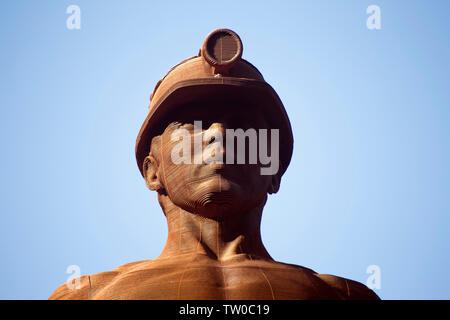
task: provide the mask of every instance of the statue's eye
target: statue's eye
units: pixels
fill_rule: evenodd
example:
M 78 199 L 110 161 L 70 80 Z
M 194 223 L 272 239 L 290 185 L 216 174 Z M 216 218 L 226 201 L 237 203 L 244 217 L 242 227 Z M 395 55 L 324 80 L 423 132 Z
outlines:
M 194 129 L 194 125 L 191 123 L 183 123 L 180 127 L 180 128 L 189 129 L 187 130 L 192 130 Z
M 173 122 L 169 125 L 173 128 L 177 128 L 181 126 L 182 124 L 182 123 L 178 121 L 175 121 Z
M 177 129 L 181 128 L 188 129 L 192 127 L 193 129 L 193 125 L 190 123 L 188 123 L 180 121 L 175 121 L 171 123 L 170 126 L 171 129 Z

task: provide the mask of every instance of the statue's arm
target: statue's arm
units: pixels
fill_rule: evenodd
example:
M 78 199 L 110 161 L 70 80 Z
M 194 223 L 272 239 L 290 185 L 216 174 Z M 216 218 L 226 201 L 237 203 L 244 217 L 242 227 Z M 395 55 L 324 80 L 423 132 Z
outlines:
M 377 294 L 362 283 L 344 278 L 326 274 L 317 274 L 315 275 L 325 282 L 330 286 L 341 294 L 345 299 L 354 300 L 380 300 Z

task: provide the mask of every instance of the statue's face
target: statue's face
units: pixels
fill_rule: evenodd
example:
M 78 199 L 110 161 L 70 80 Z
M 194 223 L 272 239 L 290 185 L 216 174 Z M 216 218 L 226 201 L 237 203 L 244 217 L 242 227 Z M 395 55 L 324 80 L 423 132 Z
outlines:
M 201 104 L 187 106 L 176 112 L 176 121 L 171 122 L 166 128 L 161 137 L 158 153 L 155 157 L 158 163 L 158 174 L 163 186 L 173 203 L 185 210 L 208 217 L 218 217 L 222 215 L 243 213 L 265 203 L 268 190 L 278 183 L 278 175 L 262 175 L 259 158 L 256 151 L 257 163 L 251 163 L 249 153 L 252 147 L 249 139 L 245 139 L 245 160 L 243 164 L 236 164 L 239 155 L 237 150 L 238 142 L 234 139 L 234 147 L 230 146 L 229 141 L 233 139 L 227 139 L 227 129 L 253 129 L 259 142 L 259 129 L 269 129 L 267 121 L 257 108 L 224 103 L 211 105 Z M 270 155 L 270 130 L 267 130 L 268 151 Z M 254 140 L 252 145 L 258 150 L 258 146 Z

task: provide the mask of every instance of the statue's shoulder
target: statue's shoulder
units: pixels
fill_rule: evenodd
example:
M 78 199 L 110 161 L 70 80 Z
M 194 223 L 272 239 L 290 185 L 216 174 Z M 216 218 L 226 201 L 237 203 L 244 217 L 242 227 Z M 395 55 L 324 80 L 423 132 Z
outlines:
M 59 286 L 52 294 L 49 298 L 49 300 L 89 300 L 94 298 L 97 293 L 111 284 L 121 277 L 124 274 L 131 272 L 135 269 L 149 262 L 149 260 L 145 261 L 138 261 L 125 264 L 118 267 L 111 271 L 102 272 L 89 275 L 85 275 L 81 276 L 77 279 L 73 279 L 70 284 L 66 283 Z
M 315 276 L 322 280 L 334 289 L 340 293 L 345 299 L 354 300 L 381 300 L 376 293 L 363 284 L 359 282 L 341 277 L 336 276 L 327 274 L 315 274 Z
M 104 287 L 113 281 L 118 274 L 118 272 L 114 271 L 108 271 L 106 272 L 97 273 L 89 275 L 84 275 L 76 279 L 72 279 L 71 283 L 64 283 L 57 288 L 52 294 L 49 298 L 49 300 L 88 300 L 92 299 L 94 295 L 97 290 Z

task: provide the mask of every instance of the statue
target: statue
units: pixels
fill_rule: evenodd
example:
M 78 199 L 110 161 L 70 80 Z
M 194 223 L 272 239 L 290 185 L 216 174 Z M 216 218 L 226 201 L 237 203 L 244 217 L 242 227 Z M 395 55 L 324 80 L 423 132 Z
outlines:
M 282 103 L 277 94 L 253 65 L 242 59 L 242 43 L 237 34 L 227 29 L 218 29 L 208 35 L 198 55 L 185 60 L 173 67 L 163 79 L 158 82 L 151 96 L 149 112 L 136 141 L 136 155 L 138 166 L 149 189 L 156 191 L 159 202 L 168 222 L 168 238 L 162 253 L 156 259 L 125 264 L 111 271 L 81 276 L 79 289 L 70 289 L 65 283 L 56 289 L 50 299 L 276 299 L 380 299 L 374 292 L 361 283 L 335 276 L 317 273 L 305 267 L 274 261 L 264 247 L 260 233 L 261 215 L 268 195 L 278 191 L 281 178 L 288 166 L 292 155 L 293 139 L 290 123 Z

